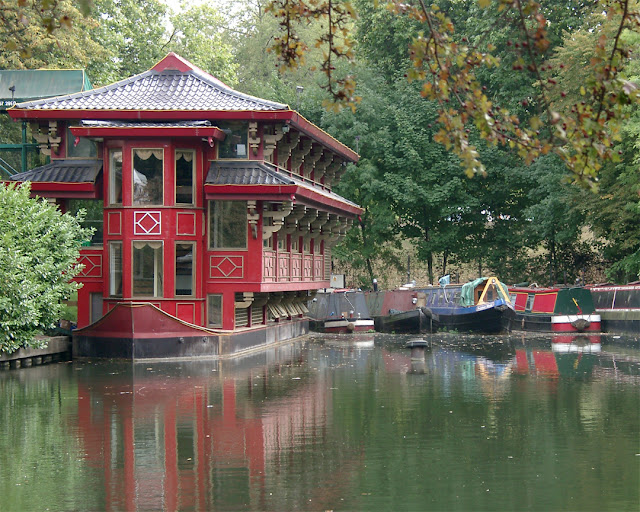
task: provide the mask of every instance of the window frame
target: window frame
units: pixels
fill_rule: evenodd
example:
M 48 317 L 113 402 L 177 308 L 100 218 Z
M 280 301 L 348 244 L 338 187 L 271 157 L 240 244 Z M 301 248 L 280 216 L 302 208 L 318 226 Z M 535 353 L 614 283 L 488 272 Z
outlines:
M 118 241 L 108 241 L 109 249 L 109 297 L 123 297 L 123 279 L 124 275 L 123 262 L 123 242 L 118 240 Z M 117 260 L 114 256 L 114 249 L 119 245 L 119 255 L 120 267 L 119 271 L 120 279 L 120 292 L 118 293 L 114 291 L 116 283 L 115 280 L 116 273 L 114 269 L 114 262 Z
M 163 240 L 133 240 L 131 246 L 131 287 L 132 297 L 141 298 L 164 298 L 164 259 L 164 251 L 165 245 Z M 138 294 L 136 291 L 136 268 L 135 270 L 136 262 L 135 258 L 136 246 L 138 244 L 151 244 L 154 243 L 160 243 L 160 248 L 159 246 L 161 260 L 158 266 L 155 254 L 154 256 L 153 295 L 148 295 Z M 161 269 L 162 273 L 160 277 L 160 289 L 158 294 L 158 275 L 156 271 L 158 267 Z M 154 251 L 158 249 L 151 247 Z
M 187 148 L 176 148 L 174 151 L 174 204 L 182 206 L 195 206 L 196 190 L 196 150 Z M 178 152 L 183 153 L 192 153 L 191 168 L 191 202 L 178 202 L 178 176 L 177 172 L 178 156 Z
M 217 123 L 218 128 L 225 132 L 226 136 L 224 141 L 217 141 L 216 146 L 217 160 L 249 160 L 249 121 L 237 120 L 235 121 L 229 121 Z M 240 132 L 240 130 L 234 130 L 231 125 L 244 125 L 244 130 L 241 141 L 244 142 L 245 150 L 244 156 L 222 156 L 221 152 L 228 139 L 229 143 L 234 135 L 234 132 Z
M 131 147 L 131 178 L 130 182 L 131 188 L 131 204 L 136 207 L 149 207 L 164 206 L 164 168 L 166 160 L 165 155 L 165 147 Z M 135 184 L 135 165 L 136 151 L 149 151 L 153 152 L 158 151 L 162 152 L 160 179 L 161 188 L 159 196 L 160 196 L 160 203 L 144 202 L 144 203 L 136 201 Z
M 207 208 L 208 208 L 207 223 L 208 233 L 207 242 L 209 251 L 248 251 L 248 239 L 249 233 L 247 215 L 246 216 L 247 208 L 247 200 L 209 200 Z M 212 222 L 214 213 L 214 205 L 221 203 L 232 203 L 230 202 L 244 204 L 243 213 L 244 211 L 244 245 L 239 247 L 227 246 L 215 246 L 213 238 L 214 232 L 212 226 Z
M 108 189 L 108 202 L 109 206 L 119 205 L 120 207 L 123 203 L 123 162 L 124 152 L 122 147 L 115 147 L 113 148 L 109 148 L 108 153 L 109 170 Z M 115 180 L 116 176 L 113 156 L 116 152 L 120 152 L 120 182 L 119 186 L 120 190 L 120 201 L 114 200 L 117 195 L 116 190 L 116 186 L 117 182 Z
M 196 294 L 195 286 L 196 282 L 195 276 L 197 243 L 194 241 L 176 240 L 174 244 L 174 297 L 194 297 Z M 177 259 L 178 249 L 178 245 L 190 245 L 192 249 L 191 250 L 192 257 L 191 264 L 191 294 L 178 294 L 178 263 Z
M 207 294 L 207 326 L 215 328 L 222 328 L 224 321 L 224 298 L 223 294 L 214 293 L 212 294 Z M 213 323 L 211 319 L 211 299 L 214 297 L 219 298 L 220 301 L 219 305 L 220 319 L 220 324 Z
M 66 159 L 77 160 L 98 160 L 100 151 L 99 150 L 97 142 L 87 137 L 78 137 L 79 141 L 78 145 L 74 144 L 76 138 L 71 131 L 69 126 L 66 127 L 65 142 Z M 72 155 L 77 146 L 85 142 L 88 142 L 93 150 L 91 155 Z

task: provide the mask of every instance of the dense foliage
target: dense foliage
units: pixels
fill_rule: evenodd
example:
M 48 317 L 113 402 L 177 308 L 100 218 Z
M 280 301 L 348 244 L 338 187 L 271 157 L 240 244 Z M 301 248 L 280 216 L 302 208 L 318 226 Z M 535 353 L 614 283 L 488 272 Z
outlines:
M 571 282 L 578 278 L 627 282 L 640 278 L 640 176 L 640 118 L 634 88 L 640 74 L 636 3 L 629 0 L 554 1 L 440 0 L 434 3 L 360 0 L 233 0 L 217 5 L 195 6 L 184 3 L 177 14 L 160 0 L 95 0 L 78 4 L 86 10 L 74 11 L 69 0 L 46 3 L 53 9 L 52 26 L 36 22 L 40 15 L 26 14 L 30 24 L 0 57 L 0 67 L 40 67 L 46 54 L 51 67 L 87 67 L 93 85 L 102 85 L 146 70 L 169 51 L 174 51 L 243 92 L 286 103 L 362 155 L 358 165 L 350 167 L 336 190 L 361 205 L 364 211 L 342 245 L 333 252 L 336 272 L 349 271 L 355 285 L 367 285 L 376 276 L 383 287 L 401 284 L 387 279 L 391 268 L 403 269 L 409 253 L 417 266 L 423 266 L 430 282 L 445 274 L 498 272 L 504 281 Z M 338 31 L 326 38 L 328 6 L 339 6 Z M 340 94 L 357 109 L 326 109 Z M 287 28 L 294 44 L 289 48 L 278 27 Z M 278 58 L 285 55 L 296 67 L 284 70 Z M 482 170 L 469 179 L 460 169 L 461 162 L 466 169 Z M 268 50 L 276 45 L 281 54 Z
M 60 212 L 57 208 L 46 201 L 38 198 L 30 198 L 30 184 L 19 185 L 0 185 L 0 351 L 12 352 L 22 346 L 39 346 L 39 341 L 34 337 L 39 333 L 54 326 L 61 317 L 63 306 L 61 301 L 68 299 L 78 286 L 72 279 L 78 272 L 77 260 L 81 243 L 91 237 L 91 231 L 80 226 L 84 213 L 74 217 Z

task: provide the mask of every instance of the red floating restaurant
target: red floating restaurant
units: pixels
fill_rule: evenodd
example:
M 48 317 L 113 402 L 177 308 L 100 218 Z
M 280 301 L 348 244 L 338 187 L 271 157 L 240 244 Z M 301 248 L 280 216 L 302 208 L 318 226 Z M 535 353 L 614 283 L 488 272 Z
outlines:
M 84 285 L 78 292 L 78 327 L 73 333 L 73 357 L 109 357 L 135 359 L 232 355 L 308 333 L 307 303 L 313 291 L 330 285 L 331 249 L 344 235 L 361 208 L 331 191 L 349 163 L 355 163 L 359 155 L 285 105 L 239 93 L 172 52 L 148 71 L 111 85 L 70 95 L 20 103 L 7 111 L 13 119 L 28 121 L 41 152 L 51 158 L 49 164 L 11 176 L 14 181 L 31 182 L 33 194 L 56 202 L 63 211 L 87 210 L 87 223 L 97 228 L 92 241 L 86 241 L 79 256 L 83 268 L 77 279 Z

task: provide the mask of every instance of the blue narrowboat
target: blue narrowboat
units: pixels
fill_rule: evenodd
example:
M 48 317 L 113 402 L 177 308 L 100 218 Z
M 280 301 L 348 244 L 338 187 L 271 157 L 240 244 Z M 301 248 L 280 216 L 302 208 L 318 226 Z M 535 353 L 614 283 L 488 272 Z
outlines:
M 368 294 L 367 301 L 375 320 L 376 330 L 384 332 L 411 333 L 446 331 L 487 333 L 492 334 L 510 332 L 515 318 L 515 309 L 509 298 L 507 286 L 494 277 L 483 277 L 461 285 L 449 284 L 445 281 L 439 286 L 416 289 L 407 289 L 382 292 L 372 292 Z

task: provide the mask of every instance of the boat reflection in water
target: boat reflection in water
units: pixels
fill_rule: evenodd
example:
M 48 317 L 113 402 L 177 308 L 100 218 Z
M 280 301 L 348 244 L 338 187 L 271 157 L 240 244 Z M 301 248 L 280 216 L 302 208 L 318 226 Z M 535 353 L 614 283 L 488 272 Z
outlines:
M 601 352 L 602 348 L 601 335 L 557 335 L 552 340 L 552 351 L 560 353 L 592 353 Z
M 550 347 L 520 349 L 516 350 L 516 362 L 515 371 L 521 374 L 526 373 L 544 374 L 548 376 L 567 377 L 586 376 L 591 375 L 594 367 L 600 361 L 596 354 L 602 353 L 601 335 L 564 335 L 551 337 Z

